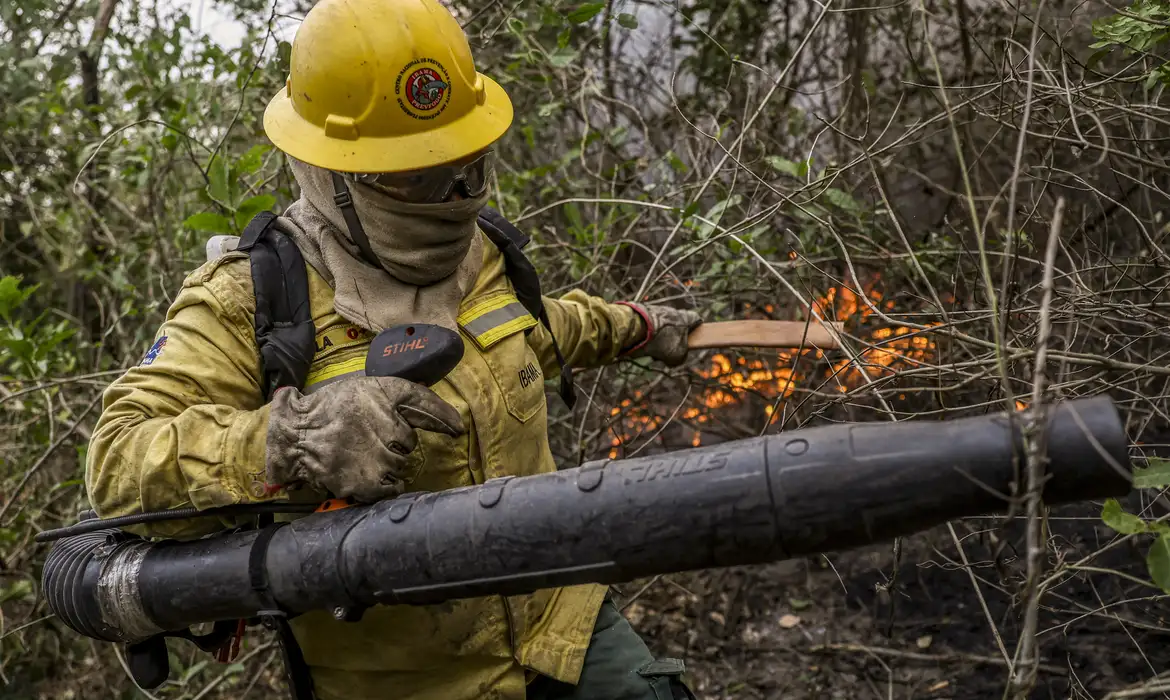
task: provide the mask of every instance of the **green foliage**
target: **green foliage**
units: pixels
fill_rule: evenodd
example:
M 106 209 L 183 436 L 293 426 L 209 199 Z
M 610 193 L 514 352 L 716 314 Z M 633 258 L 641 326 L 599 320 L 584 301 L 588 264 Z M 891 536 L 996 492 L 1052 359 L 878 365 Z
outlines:
M 766 161 L 772 168 L 778 172 L 789 175 L 798 179 L 803 179 L 807 177 L 811 166 L 812 158 L 800 162 L 796 162 L 782 158 L 778 156 L 767 156 Z
M 1165 522 L 1148 521 L 1138 516 L 1124 511 L 1116 499 L 1107 499 L 1102 511 L 1102 519 L 1109 527 L 1122 534 L 1129 535 L 1153 534 L 1155 538 L 1150 547 L 1146 561 L 1148 571 L 1153 582 L 1165 592 L 1170 593 L 1170 525 Z M 1134 469 L 1134 488 L 1162 489 L 1170 486 L 1170 460 L 1150 458 L 1145 467 Z
M 36 291 L 37 285 L 21 289 L 20 284 L 20 278 L 10 276 L 0 277 L 0 318 L 7 322 L 12 323 L 12 313 Z
M 1150 532 L 1150 526 L 1142 518 L 1124 511 L 1116 499 L 1108 499 L 1103 507 L 1101 517 L 1105 524 L 1121 534 L 1132 535 Z
M 585 3 L 568 13 L 567 18 L 571 23 L 580 24 L 589 21 L 602 12 L 606 6 L 606 2 L 590 2 Z
M 1133 472 L 1134 488 L 1162 488 L 1170 486 L 1170 460 L 1155 458 L 1150 458 L 1145 467 L 1135 468 Z
M 861 205 L 850 195 L 844 191 L 836 188 L 828 187 L 821 194 L 830 205 L 850 214 L 859 215 L 863 212 Z
M 548 57 L 549 62 L 553 67 L 560 68 L 568 67 L 580 54 L 577 50 L 565 46 L 556 48 Z
M 704 240 L 713 235 L 729 208 L 734 208 L 740 205 L 743 200 L 742 195 L 736 194 L 718 202 L 705 213 L 701 220 L 697 221 L 693 228 L 699 240 Z
M 44 622 L 12 635 L 13 628 L 46 615 L 36 573 L 47 548 L 31 545 L 32 531 L 62 524 L 87 505 L 83 475 L 86 436 L 95 424 L 105 383 L 142 357 L 184 276 L 202 263 L 206 235 L 236 232 L 256 212 L 286 205 L 292 196 L 281 160 L 262 139 L 263 106 L 285 81 L 288 54 L 269 40 L 262 54 L 270 1 L 245 18 L 247 31 L 240 48 L 224 48 L 192 30 L 187 6 L 118 2 L 94 74 L 83 74 L 81 52 L 90 43 L 100 2 L 23 1 L 0 3 L 0 286 L 0 507 L 5 510 L 0 536 L 7 579 L 0 583 L 0 662 L 5 668 L 4 690 L 21 697 L 61 697 L 61 692 L 29 690 L 45 678 L 67 679 L 84 659 L 87 672 L 117 670 L 108 687 L 73 692 L 75 697 L 129 697 L 135 693 L 107 649 L 93 649 L 72 636 L 44 635 Z M 197 684 L 222 670 L 214 664 L 200 672 Z M 45 453 L 75 425 L 77 430 L 55 452 Z M 24 488 L 15 488 L 35 464 Z
M 1164 522 L 1148 521 L 1136 515 L 1124 511 L 1116 499 L 1108 499 L 1103 506 L 1101 517 L 1105 524 L 1121 534 L 1128 535 L 1152 534 L 1156 536 L 1147 555 L 1147 568 L 1152 581 L 1166 593 L 1170 593 L 1170 525 Z
M 207 170 L 208 184 L 205 191 L 210 200 L 220 208 L 233 214 L 230 218 L 210 212 L 201 212 L 188 218 L 183 224 L 193 229 L 217 233 L 231 233 L 233 228 L 240 230 L 258 213 L 271 210 L 276 204 L 276 197 L 267 192 L 242 199 L 245 191 L 242 181 L 246 177 L 252 175 L 262 167 L 264 154 L 271 149 L 267 145 L 257 144 L 251 148 L 233 164 L 225 156 L 215 155 Z
M 1090 46 L 1097 50 L 1087 62 L 1090 67 L 1094 66 L 1108 53 L 1120 47 L 1127 56 L 1138 55 L 1150 56 L 1154 62 L 1143 75 L 1147 89 L 1158 83 L 1170 85 L 1170 66 L 1165 58 L 1155 55 L 1165 49 L 1170 35 L 1170 0 L 1136 0 L 1133 4 L 1115 14 L 1095 20 L 1092 26 L 1094 35 L 1099 40 Z
M 68 370 L 73 364 L 61 346 L 74 335 L 75 331 L 63 319 L 52 323 L 49 313 L 45 311 L 30 319 L 21 320 L 19 312 L 37 290 L 37 285 L 21 288 L 19 277 L 6 276 L 0 279 L 0 317 L 3 321 L 0 330 L 0 375 L 31 378 L 48 373 L 50 368 Z
M 1170 593 L 1170 534 L 1163 532 L 1157 538 L 1152 545 L 1147 556 L 1147 566 L 1152 580 L 1165 592 Z
M 207 232 L 217 234 L 232 234 L 233 221 L 222 215 L 212 212 L 200 212 L 189 217 L 184 221 L 184 225 L 194 230 Z
M 1137 0 L 1122 12 L 1093 21 L 1093 33 L 1100 40 L 1090 45 L 1095 49 L 1110 47 L 1117 45 L 1125 47 L 1134 52 L 1148 52 L 1170 37 L 1170 30 L 1166 26 L 1170 18 L 1170 4 L 1163 0 Z

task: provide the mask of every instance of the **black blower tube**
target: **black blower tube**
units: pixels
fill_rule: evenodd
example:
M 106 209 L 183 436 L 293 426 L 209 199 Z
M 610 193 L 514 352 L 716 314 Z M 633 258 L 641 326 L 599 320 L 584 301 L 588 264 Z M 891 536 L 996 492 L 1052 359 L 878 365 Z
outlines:
M 647 576 L 707 568 L 764 563 L 869 544 L 920 531 L 952 519 L 1006 511 L 1003 497 L 1023 475 L 1022 421 L 1000 414 L 942 422 L 869 423 L 826 426 L 641 458 L 591 462 L 575 469 L 524 477 L 494 479 L 484 484 L 435 493 L 408 494 L 393 500 L 307 516 L 275 531 L 263 560 L 274 601 L 290 615 L 325 608 L 343 619 L 376 604 L 425 604 L 493 594 L 509 595 L 571 584 L 623 582 Z M 132 642 L 199 623 L 253 617 L 265 607 L 249 581 L 249 556 L 258 531 L 235 532 L 187 542 L 150 542 L 113 529 L 58 541 L 44 568 L 44 585 L 50 608 L 77 632 L 102 640 Z M 1046 440 L 1049 478 L 1042 494 L 1049 505 L 1126 495 L 1131 487 L 1127 439 L 1116 409 L 1107 397 L 1070 401 L 1050 407 Z

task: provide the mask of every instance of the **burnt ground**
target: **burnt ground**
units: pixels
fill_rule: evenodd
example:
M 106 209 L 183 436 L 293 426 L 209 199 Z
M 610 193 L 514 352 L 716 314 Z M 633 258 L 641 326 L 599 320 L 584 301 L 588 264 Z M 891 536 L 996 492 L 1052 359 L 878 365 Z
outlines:
M 1022 526 L 986 519 L 954 524 L 972 568 L 963 568 L 949 531 L 943 527 L 903 540 L 899 567 L 890 544 L 762 567 L 680 575 L 622 587 L 627 614 L 658 654 L 686 658 L 692 687 L 700 698 L 864 699 L 869 698 L 977 700 L 1002 697 L 1008 669 L 967 571 L 976 575 L 990 614 L 1010 655 L 1019 635 L 1021 613 L 1010 596 L 1023 582 Z M 1116 572 L 1147 581 L 1144 558 L 1147 542 L 1112 547 L 1087 564 L 1109 572 L 1078 572 L 1059 581 L 1045 597 L 1040 619 L 1043 666 L 1031 699 L 1105 698 L 1110 692 L 1135 686 L 1170 668 L 1170 630 L 1163 629 L 1170 608 L 1155 590 Z M 1075 562 L 1116 539 L 1113 532 L 1100 523 L 1098 507 L 1083 506 L 1054 511 L 1049 549 L 1050 565 Z M 1148 691 L 1123 697 L 1170 697 Z

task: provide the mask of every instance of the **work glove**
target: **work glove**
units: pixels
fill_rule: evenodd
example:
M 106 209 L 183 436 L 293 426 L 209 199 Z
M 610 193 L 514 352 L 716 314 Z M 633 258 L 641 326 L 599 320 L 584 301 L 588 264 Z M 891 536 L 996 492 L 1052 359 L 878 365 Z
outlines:
M 634 310 L 641 318 L 646 329 L 646 334 L 641 342 L 623 353 L 627 357 L 635 358 L 644 356 L 659 360 L 672 367 L 680 365 L 685 361 L 688 351 L 688 335 L 703 322 L 701 316 L 694 311 L 659 305 L 642 305 L 629 302 L 619 302 Z
M 337 498 L 351 497 L 360 502 L 369 503 L 402 494 L 408 475 L 408 456 L 418 445 L 415 429 L 437 432 L 454 437 L 465 433 L 466 429 L 457 410 L 425 386 L 401 378 L 367 376 L 336 382 L 305 396 L 292 387 L 279 390 L 272 398 L 267 436 L 266 466 L 268 483 L 274 486 L 304 484 L 327 491 Z

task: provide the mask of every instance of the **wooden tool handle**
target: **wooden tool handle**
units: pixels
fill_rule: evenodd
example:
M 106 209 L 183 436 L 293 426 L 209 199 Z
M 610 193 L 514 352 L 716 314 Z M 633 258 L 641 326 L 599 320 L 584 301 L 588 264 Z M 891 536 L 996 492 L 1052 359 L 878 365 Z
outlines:
M 823 349 L 838 349 L 835 333 L 818 322 L 754 320 L 703 323 L 688 336 L 688 345 L 690 349 L 747 347 L 797 348 L 812 347 Z M 843 323 L 828 323 L 839 333 L 842 329 Z

